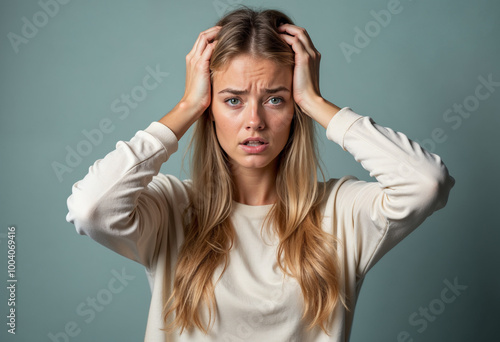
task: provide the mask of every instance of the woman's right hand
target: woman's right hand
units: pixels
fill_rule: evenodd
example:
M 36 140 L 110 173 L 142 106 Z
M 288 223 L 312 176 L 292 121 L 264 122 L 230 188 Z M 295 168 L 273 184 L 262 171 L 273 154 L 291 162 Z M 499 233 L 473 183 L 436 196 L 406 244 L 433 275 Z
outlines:
M 200 33 L 192 49 L 186 57 L 186 81 L 185 92 L 181 102 L 185 102 L 190 108 L 194 110 L 200 115 L 207 109 L 211 102 L 211 92 L 210 71 L 209 66 L 212 53 L 216 43 L 214 40 L 221 27 L 215 26 Z
M 215 38 L 220 30 L 221 26 L 216 26 L 200 33 L 192 49 L 186 57 L 186 81 L 185 92 L 181 100 L 171 111 L 158 121 L 171 129 L 179 140 L 194 122 L 196 122 L 209 106 L 211 102 L 211 86 L 209 65 L 211 56 L 216 43 Z

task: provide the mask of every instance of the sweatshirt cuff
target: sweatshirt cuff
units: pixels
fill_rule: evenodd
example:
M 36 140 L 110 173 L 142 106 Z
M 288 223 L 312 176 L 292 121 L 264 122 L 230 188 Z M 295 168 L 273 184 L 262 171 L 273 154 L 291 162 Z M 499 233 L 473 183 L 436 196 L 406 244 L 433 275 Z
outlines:
M 178 150 L 178 142 L 177 138 L 171 129 L 165 125 L 157 121 L 153 121 L 144 131 L 150 134 L 158 140 L 162 144 L 166 151 L 169 156 L 174 153 Z
M 348 130 L 354 123 L 356 121 L 362 118 L 363 116 L 356 113 L 349 107 L 344 107 L 334 115 L 327 126 L 326 135 L 329 140 L 333 141 L 341 146 L 344 151 L 346 151 L 344 144 L 344 138 L 345 134 Z

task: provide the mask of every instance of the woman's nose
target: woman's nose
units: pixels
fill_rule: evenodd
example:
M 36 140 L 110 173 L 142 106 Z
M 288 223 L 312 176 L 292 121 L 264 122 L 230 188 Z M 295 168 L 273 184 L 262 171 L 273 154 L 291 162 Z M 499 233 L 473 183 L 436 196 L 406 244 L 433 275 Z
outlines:
M 249 129 L 258 130 L 262 130 L 265 126 L 263 112 L 263 108 L 257 103 L 249 103 L 248 108 L 247 106 L 245 116 L 246 124 L 246 128 Z

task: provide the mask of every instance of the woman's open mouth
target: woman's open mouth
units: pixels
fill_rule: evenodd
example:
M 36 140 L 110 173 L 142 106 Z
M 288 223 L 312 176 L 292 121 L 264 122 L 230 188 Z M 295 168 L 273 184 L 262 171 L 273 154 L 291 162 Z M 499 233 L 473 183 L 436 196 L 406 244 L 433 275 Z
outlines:
M 260 153 L 267 149 L 269 145 L 269 143 L 256 140 L 254 141 L 250 140 L 243 143 L 239 145 L 245 152 L 250 153 Z

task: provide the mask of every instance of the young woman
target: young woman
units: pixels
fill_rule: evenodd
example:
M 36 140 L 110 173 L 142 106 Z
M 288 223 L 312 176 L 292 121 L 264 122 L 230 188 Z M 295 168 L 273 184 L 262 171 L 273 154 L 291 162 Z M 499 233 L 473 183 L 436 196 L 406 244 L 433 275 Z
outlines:
M 119 141 L 114 151 L 94 163 L 85 178 L 74 185 L 69 199 L 67 220 L 75 225 L 78 232 L 145 266 L 152 293 L 145 341 L 345 341 L 349 338 L 356 300 L 366 273 L 386 253 L 435 211 L 445 206 L 454 181 L 439 156 L 428 152 L 402 134 L 376 124 L 371 117 L 358 114 L 348 107 L 340 108 L 322 97 L 319 87 L 319 54 L 305 30 L 297 26 L 283 13 L 273 10 L 255 11 L 244 8 L 229 13 L 213 27 L 201 33 L 187 57 L 185 94 L 178 104 L 164 117 L 140 131 L 128 142 Z M 351 154 L 378 182 L 365 182 L 351 176 L 326 181 L 317 179 L 318 165 L 314 133 L 314 120 L 325 129 L 327 138 Z M 178 142 L 195 121 L 191 179 L 185 180 L 159 173 L 160 168 L 178 148 Z

